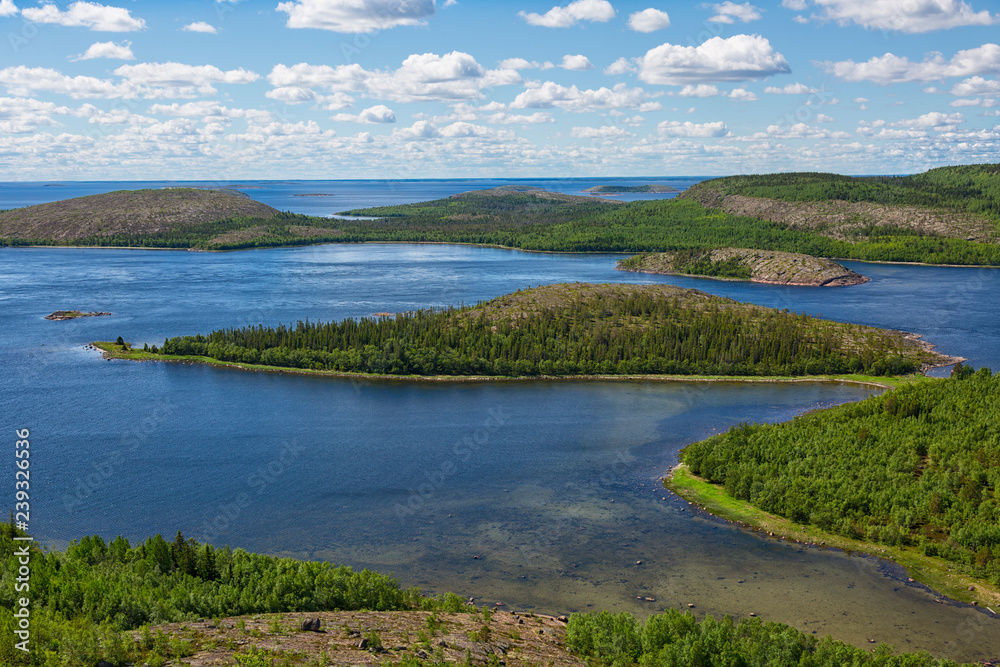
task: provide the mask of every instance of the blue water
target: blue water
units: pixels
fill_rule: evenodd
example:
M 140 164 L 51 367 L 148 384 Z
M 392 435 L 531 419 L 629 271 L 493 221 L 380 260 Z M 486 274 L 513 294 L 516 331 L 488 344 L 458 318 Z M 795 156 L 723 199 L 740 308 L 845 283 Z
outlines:
M 362 316 L 375 312 L 472 303 L 528 286 L 573 280 L 675 283 L 762 304 L 920 333 L 948 353 L 1000 369 L 1000 329 L 996 306 L 1000 271 L 849 264 L 873 280 L 850 288 L 790 288 L 616 272 L 614 255 L 552 255 L 460 246 L 373 244 L 216 253 L 98 249 L 3 249 L 0 257 L 0 434 L 27 427 L 32 431 L 32 533 L 54 548 L 88 532 L 139 539 L 155 532 L 186 535 L 255 550 L 329 560 L 394 573 L 405 584 L 552 612 L 603 608 L 641 612 L 693 603 L 699 613 L 760 616 L 860 644 L 870 638 L 962 659 L 982 659 L 1000 653 L 1000 633 L 969 607 L 945 606 L 877 561 L 767 540 L 696 513 L 657 484 L 683 445 L 742 421 L 779 421 L 815 407 L 864 398 L 869 390 L 842 385 L 758 385 L 655 382 L 509 382 L 482 384 L 355 381 L 172 364 L 109 362 L 84 347 L 90 341 L 123 338 L 140 343 L 222 327 Z M 113 316 L 52 323 L 42 318 L 56 309 L 111 310 Z

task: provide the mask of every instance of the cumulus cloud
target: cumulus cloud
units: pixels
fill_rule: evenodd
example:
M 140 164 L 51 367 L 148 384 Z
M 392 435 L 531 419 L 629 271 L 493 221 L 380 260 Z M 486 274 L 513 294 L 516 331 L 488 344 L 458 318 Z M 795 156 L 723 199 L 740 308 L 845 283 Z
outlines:
M 903 82 L 928 81 L 961 76 L 970 76 L 988 73 L 1000 72 L 1000 45 L 988 43 L 976 48 L 960 51 L 947 61 L 940 53 L 930 53 L 921 62 L 913 62 L 907 58 L 888 53 L 880 57 L 874 57 L 862 63 L 857 63 L 851 60 L 821 63 L 826 70 L 844 81 L 870 81 L 884 85 Z
M 80 76 L 70 77 L 50 68 L 17 66 L 0 69 L 0 81 L 12 94 L 29 97 L 32 91 L 43 91 L 66 95 L 75 99 L 90 98 L 132 98 L 138 95 L 137 87 L 127 82 L 116 83 L 106 80 L 88 76 Z
M 381 124 L 396 123 L 396 118 L 395 113 L 389 108 L 384 105 L 377 105 L 363 110 L 358 114 L 337 114 L 331 117 L 332 120 L 343 122 L 354 122 L 368 124 Z
M 781 5 L 782 7 L 796 11 L 803 11 L 807 8 L 807 4 L 806 0 L 782 0 Z
M 915 128 L 922 128 L 940 131 L 949 131 L 953 130 L 960 124 L 966 122 L 963 114 L 956 112 L 951 114 L 947 114 L 940 112 L 930 112 L 913 119 L 906 119 L 889 123 L 890 127 Z
M 145 20 L 132 17 L 128 9 L 80 1 L 72 3 L 64 12 L 55 4 L 44 4 L 40 7 L 25 8 L 20 12 L 26 20 L 36 23 L 53 24 L 72 27 L 85 27 L 93 31 L 116 32 L 129 32 L 143 30 L 146 26 Z
M 743 88 L 736 88 L 729 93 L 729 98 L 739 101 L 756 101 L 760 98 L 756 94 Z
M 134 60 L 135 58 L 131 49 L 131 42 L 125 42 L 118 44 L 110 42 L 98 42 L 91 45 L 84 54 L 78 56 L 72 59 L 75 61 L 103 58 L 125 60 Z
M 142 63 L 135 65 L 124 65 L 114 70 L 115 74 L 121 77 L 131 84 L 141 87 L 146 97 L 192 97 L 198 94 L 209 95 L 218 92 L 213 84 L 221 83 L 232 84 L 245 84 L 254 82 L 261 77 L 256 73 L 242 68 L 224 71 L 212 65 L 193 66 L 174 62 L 164 63 Z
M 593 69 L 594 65 L 589 60 L 586 56 L 580 55 L 565 55 L 562 60 L 560 67 L 567 70 L 578 71 L 583 71 Z
M 958 96 L 993 95 L 1000 95 L 1000 80 L 989 80 L 979 76 L 975 76 L 964 80 L 954 85 L 951 90 L 951 94 Z
M 0 17 L 12 16 L 18 13 L 18 9 L 12 0 L 0 0 Z
M 608 141 L 618 139 L 634 136 L 631 132 L 616 126 L 603 126 L 598 128 L 590 127 L 573 127 L 570 134 L 573 138 L 592 139 L 596 139 Z
M 149 109 L 149 113 L 156 115 L 161 115 L 192 118 L 198 118 L 205 122 L 227 122 L 234 118 L 245 118 L 258 121 L 270 120 L 271 114 L 266 111 L 254 109 L 231 108 L 214 101 L 206 101 L 164 104 L 153 104 Z
M 300 64 L 289 66 L 277 64 L 267 78 L 275 89 L 266 94 L 271 98 L 305 102 L 319 90 L 329 92 L 362 93 L 372 97 L 400 102 L 427 101 L 445 101 L 480 98 L 482 88 L 514 84 L 523 81 L 515 69 L 486 70 L 469 54 L 455 51 L 442 56 L 433 53 L 415 54 L 407 57 L 396 71 L 367 70 L 357 63 L 339 66 Z
M 576 86 L 566 87 L 551 81 L 547 81 L 518 95 L 511 104 L 511 108 L 547 108 L 558 107 L 569 111 L 584 112 L 604 109 L 634 108 L 643 111 L 653 109 L 647 106 L 649 95 L 641 88 L 629 88 L 623 83 L 616 84 L 612 89 L 605 88 L 580 90 Z
M 637 32 L 648 33 L 663 29 L 670 26 L 670 19 L 666 12 L 653 8 L 648 8 L 641 11 L 631 14 L 627 24 L 630 29 Z
M 719 95 L 720 92 L 716 86 L 711 84 L 698 84 L 696 85 L 687 85 L 677 94 L 682 97 L 711 97 Z
M 814 0 L 815 5 L 823 10 L 818 19 L 835 21 L 841 25 L 854 24 L 877 30 L 892 30 L 907 33 L 920 33 L 963 26 L 984 26 L 1000 22 L 1000 15 L 992 16 L 985 10 L 977 12 L 964 0 L 872 0 Z
M 719 121 L 700 124 L 692 123 L 689 121 L 682 122 L 678 121 L 664 121 L 658 124 L 657 129 L 660 136 L 665 137 L 698 137 L 702 138 L 717 137 L 722 137 L 728 135 L 728 129 L 723 121 Z
M 609 66 L 603 70 L 604 74 L 609 75 L 616 76 L 631 72 L 636 72 L 638 69 L 634 62 L 622 57 L 620 57 Z
M 0 97 L 0 133 L 7 134 L 15 134 L 32 132 L 40 127 L 58 125 L 52 115 L 66 115 L 72 113 L 72 109 L 49 102 L 45 102 L 30 98 L 19 98 Z
M 288 15 L 286 26 L 290 28 L 311 28 L 343 33 L 367 33 L 399 26 L 423 25 L 435 12 L 435 0 L 296 0 L 288 2 L 280 2 L 275 9 Z
M 790 68 L 784 56 L 774 51 L 768 40 L 762 36 L 740 34 L 729 38 L 713 37 L 697 47 L 676 45 L 665 43 L 648 51 L 644 56 L 638 59 L 639 78 L 646 83 L 668 85 L 682 85 L 707 81 L 739 81 L 764 78 L 776 74 L 789 72 Z
M 525 69 L 531 69 L 536 67 L 536 64 L 523 58 L 517 57 L 502 60 L 499 64 L 499 68 L 506 69 L 518 70 Z
M 211 34 L 217 34 L 217 29 L 209 23 L 202 21 L 198 21 L 185 25 L 181 30 L 192 32 Z
M 565 6 L 555 6 L 544 14 L 519 12 L 519 16 L 530 25 L 553 28 L 563 28 L 570 27 L 581 21 L 596 22 L 607 22 L 616 16 L 615 10 L 607 0 L 576 0 Z
M 814 94 L 818 92 L 818 89 L 811 88 L 801 83 L 797 82 L 788 84 L 781 88 L 772 86 L 768 86 L 763 91 L 768 94 Z
M 713 22 L 728 24 L 733 24 L 738 20 L 745 23 L 761 19 L 760 9 L 747 2 L 739 4 L 727 0 L 723 3 L 710 5 L 716 13 L 707 20 Z

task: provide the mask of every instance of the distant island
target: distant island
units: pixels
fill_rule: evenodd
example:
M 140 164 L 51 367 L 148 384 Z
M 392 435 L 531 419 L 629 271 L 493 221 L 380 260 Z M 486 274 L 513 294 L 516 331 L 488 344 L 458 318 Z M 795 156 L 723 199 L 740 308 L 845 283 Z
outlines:
M 871 376 L 901 375 L 960 360 L 939 354 L 913 334 L 825 320 L 736 301 L 670 285 L 590 284 L 573 282 L 522 290 L 475 306 L 384 315 L 335 323 L 299 322 L 293 326 L 253 327 L 166 339 L 163 346 L 140 350 L 123 341 L 93 343 L 110 357 L 139 360 L 192 361 L 253 368 L 290 369 L 304 372 L 422 377 L 503 377 L 640 375 L 786 377 L 856 374 Z
M 718 248 L 642 254 L 618 261 L 616 268 L 620 270 L 658 274 L 678 274 L 727 280 L 745 280 L 753 282 L 782 285 L 807 286 L 839 286 L 863 284 L 869 279 L 833 261 L 798 253 L 732 248 Z
M 158 189 L 125 190 L 58 201 L 0 212 L 0 244 L 16 246 L 31 245 L 53 245 L 204 249 L 217 250 L 303 244 L 332 240 L 341 233 L 330 220 L 282 212 L 231 189 L 207 189 L 183 187 L 170 187 Z
M 47 320 L 60 321 L 74 319 L 84 317 L 111 316 L 112 312 L 99 312 L 95 311 L 91 312 L 84 312 L 77 310 L 71 310 L 67 311 L 56 311 L 44 317 Z
M 676 193 L 682 191 L 671 186 L 656 184 L 649 184 L 637 186 L 611 185 L 603 185 L 590 187 L 581 191 L 590 194 L 612 195 L 634 193 Z
M 333 197 L 333 194 L 325 193 L 305 193 L 301 194 L 294 194 L 290 196 L 297 197 Z
M 0 212 L 0 246 L 53 245 L 231 250 L 326 243 L 389 242 L 458 243 L 551 252 L 657 253 L 682 250 L 735 248 L 800 253 L 818 257 L 884 262 L 1000 266 L 1000 164 L 942 168 L 907 177 L 856 177 L 807 173 L 725 177 L 696 184 L 673 198 L 626 202 L 586 195 L 556 193 L 529 186 L 507 186 L 467 192 L 427 202 L 342 211 L 348 218 L 328 218 L 281 212 L 236 192 L 186 188 L 128 191 L 83 197 Z

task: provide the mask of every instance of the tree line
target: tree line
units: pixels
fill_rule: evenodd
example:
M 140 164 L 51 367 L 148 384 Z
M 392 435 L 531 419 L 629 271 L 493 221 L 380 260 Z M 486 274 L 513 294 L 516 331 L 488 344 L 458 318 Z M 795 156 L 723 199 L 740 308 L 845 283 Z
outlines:
M 952 561 L 979 577 L 1000 585 L 1000 374 L 960 368 L 952 379 L 907 384 L 884 395 L 795 418 L 789 422 L 774 425 L 744 424 L 683 449 L 682 457 L 693 473 L 724 487 L 727 493 L 769 512 L 856 539 L 919 546 L 925 554 Z
M 401 313 L 393 317 L 348 319 L 338 322 L 298 322 L 292 326 L 228 328 L 203 335 L 173 337 L 152 352 L 164 355 L 200 356 L 227 362 L 342 372 L 400 375 L 468 375 L 507 376 L 619 374 L 743 375 L 904 374 L 917 369 L 918 361 L 892 332 L 833 322 L 667 286 L 557 285 L 517 293 L 477 306 Z M 535 300 L 552 300 L 541 308 L 529 307 Z

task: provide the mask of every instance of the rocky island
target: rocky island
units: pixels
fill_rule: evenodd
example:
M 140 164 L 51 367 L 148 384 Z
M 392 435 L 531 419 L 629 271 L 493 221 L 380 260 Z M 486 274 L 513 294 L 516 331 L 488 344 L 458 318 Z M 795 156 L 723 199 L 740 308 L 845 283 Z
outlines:
M 863 284 L 869 279 L 831 260 L 798 253 L 735 248 L 717 248 L 713 249 L 699 249 L 662 253 L 644 253 L 620 261 L 616 268 L 621 270 L 657 274 L 682 274 L 726 280 L 746 280 L 759 283 L 802 286 L 840 286 Z
M 99 312 L 95 311 L 89 312 L 84 312 L 77 310 L 64 311 L 60 310 L 47 315 L 44 319 L 55 321 L 61 321 L 85 317 L 110 316 L 112 312 Z

